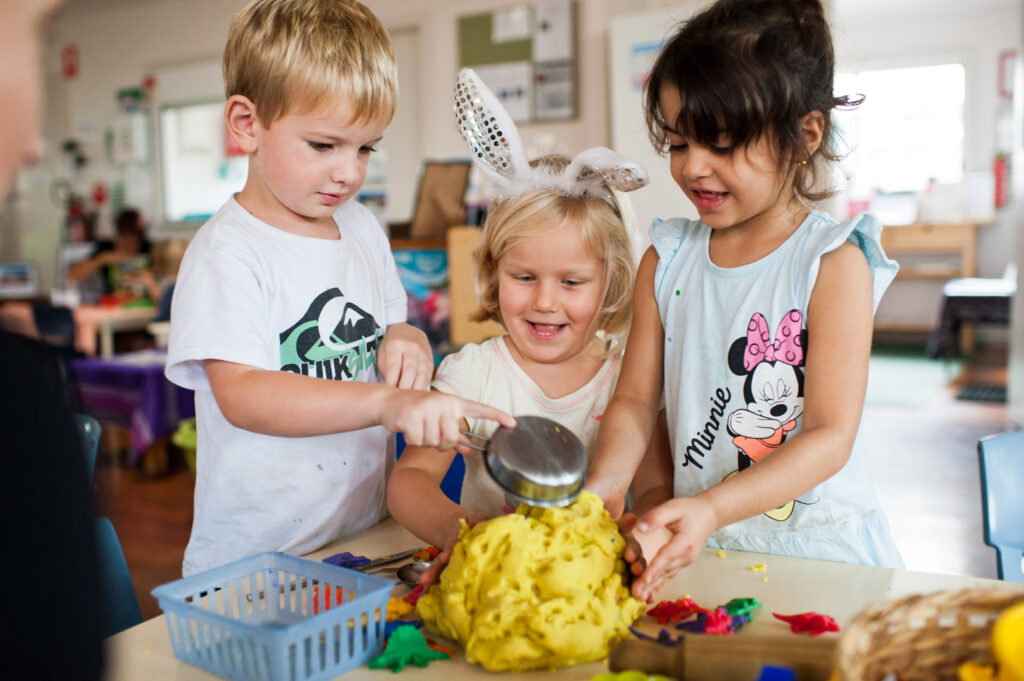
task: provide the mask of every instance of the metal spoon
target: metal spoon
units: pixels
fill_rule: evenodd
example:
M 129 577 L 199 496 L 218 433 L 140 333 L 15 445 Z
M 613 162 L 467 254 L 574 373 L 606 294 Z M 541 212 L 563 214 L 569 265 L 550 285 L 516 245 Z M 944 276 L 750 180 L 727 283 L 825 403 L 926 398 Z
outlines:
M 474 449 L 483 452 L 485 467 L 499 486 L 515 499 L 534 506 L 548 507 L 565 506 L 576 499 L 583 487 L 587 464 L 586 452 L 582 443 L 570 429 L 547 418 L 536 416 L 516 417 L 517 426 L 511 429 L 500 426 L 489 440 L 478 434 L 462 431 L 465 435 L 487 441 L 485 446 L 463 442 Z
M 418 585 L 420 576 L 426 572 L 432 564 L 430 562 L 420 561 L 403 565 L 398 568 L 396 572 L 396 576 L 401 582 L 414 587 Z

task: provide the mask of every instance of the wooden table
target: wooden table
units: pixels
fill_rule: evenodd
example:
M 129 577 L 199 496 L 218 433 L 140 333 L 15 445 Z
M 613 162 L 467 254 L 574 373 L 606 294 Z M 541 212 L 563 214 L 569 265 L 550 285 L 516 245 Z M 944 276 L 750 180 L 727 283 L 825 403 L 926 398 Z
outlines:
M 99 357 L 108 358 L 114 356 L 114 334 L 121 331 L 142 330 L 157 317 L 158 310 L 155 306 L 137 307 L 105 306 L 101 305 L 84 305 L 74 309 L 78 350 L 89 356 L 95 356 L 97 352 L 97 337 L 99 346 Z
M 842 627 L 868 603 L 912 594 L 977 586 L 1002 586 L 1024 590 L 1024 585 L 985 579 L 898 570 L 732 551 L 719 558 L 713 550 L 705 549 L 701 559 L 681 572 L 664 587 L 658 598 L 673 599 L 688 595 L 701 605 L 721 605 L 736 597 L 754 597 L 764 605 L 736 635 L 747 636 L 790 636 L 788 625 L 771 617 L 772 612 L 787 614 L 815 611 L 832 615 Z M 175 659 L 163 615 L 107 639 L 107 681 L 208 680 L 222 678 Z M 432 663 L 426 668 L 407 667 L 400 678 L 445 681 L 465 678 L 534 681 L 587 679 L 608 669 L 603 661 L 552 671 L 495 674 L 470 663 L 460 654 L 456 659 Z M 373 557 L 423 545 L 391 518 L 380 524 L 308 555 L 317 560 L 341 551 Z M 354 681 L 361 679 L 380 681 L 393 678 L 388 670 L 379 671 L 363 666 L 338 677 Z M 641 622 L 655 634 L 659 628 L 650 618 L 642 617 Z M 750 571 L 750 566 L 765 564 L 765 571 Z M 406 593 L 409 587 L 397 586 L 395 596 Z

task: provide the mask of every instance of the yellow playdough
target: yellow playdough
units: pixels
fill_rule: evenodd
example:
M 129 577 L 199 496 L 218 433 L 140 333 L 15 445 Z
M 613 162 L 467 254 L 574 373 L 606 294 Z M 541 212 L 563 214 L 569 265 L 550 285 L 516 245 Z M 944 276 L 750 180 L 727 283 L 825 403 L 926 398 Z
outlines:
M 438 584 L 418 601 L 417 610 L 427 627 L 462 644 L 468 660 L 494 671 L 552 668 L 605 658 L 611 645 L 628 635 L 628 626 L 643 612 L 644 604 L 631 596 L 622 581 L 627 569 L 622 556 L 625 546 L 617 527 L 596 495 L 585 491 L 569 507 L 544 509 L 521 505 L 516 513 L 482 522 L 472 528 L 465 527 Z

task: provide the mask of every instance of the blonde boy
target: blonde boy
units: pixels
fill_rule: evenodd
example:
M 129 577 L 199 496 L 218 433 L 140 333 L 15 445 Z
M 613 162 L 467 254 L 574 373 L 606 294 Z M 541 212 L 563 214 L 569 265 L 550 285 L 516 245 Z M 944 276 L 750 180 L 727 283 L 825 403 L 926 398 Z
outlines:
M 197 232 L 184 258 L 174 296 L 167 373 L 172 381 L 196 391 L 198 446 L 194 525 L 182 568 L 185 576 L 267 549 L 303 554 L 341 536 L 368 527 L 383 518 L 385 481 L 393 459 L 393 432 L 403 432 L 411 444 L 455 446 L 462 417 L 479 416 L 514 426 L 510 416 L 482 405 L 427 391 L 434 364 L 424 334 L 405 323 L 407 303 L 385 235 L 370 212 L 352 199 L 364 181 L 368 160 L 393 115 L 397 96 L 395 61 L 385 28 L 369 10 L 353 0 L 254 0 L 239 13 L 231 26 L 224 55 L 226 131 L 250 159 L 245 187 Z

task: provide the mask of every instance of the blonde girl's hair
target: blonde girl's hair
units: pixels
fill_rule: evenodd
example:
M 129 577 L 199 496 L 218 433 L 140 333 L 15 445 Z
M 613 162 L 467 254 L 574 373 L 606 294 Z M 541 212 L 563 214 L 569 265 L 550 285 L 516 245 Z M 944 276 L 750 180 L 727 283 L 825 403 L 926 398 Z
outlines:
M 237 14 L 231 25 L 223 57 L 223 69 L 226 96 L 243 95 L 253 102 L 261 122 L 267 127 L 288 112 L 314 112 L 343 97 L 351 109 L 354 122 L 391 122 L 398 96 L 396 63 L 390 40 L 384 26 L 370 10 L 355 0 L 253 0 Z
M 623 221 L 622 210 L 613 194 L 608 192 L 608 200 L 592 196 L 570 197 L 551 189 L 540 189 L 508 199 L 495 201 L 489 208 L 480 242 L 473 254 L 477 272 L 477 283 L 480 305 L 470 316 L 473 321 L 493 320 L 505 325 L 500 312 L 496 266 L 499 260 L 512 246 L 517 237 L 538 235 L 553 231 L 572 220 L 580 225 L 584 241 L 594 256 L 604 264 L 604 275 L 602 304 L 595 318 L 595 330 L 614 337 L 623 337 L 631 321 L 635 261 L 632 236 Z M 560 172 L 571 162 L 563 156 L 546 156 L 532 162 L 531 166 L 547 167 L 554 173 Z

